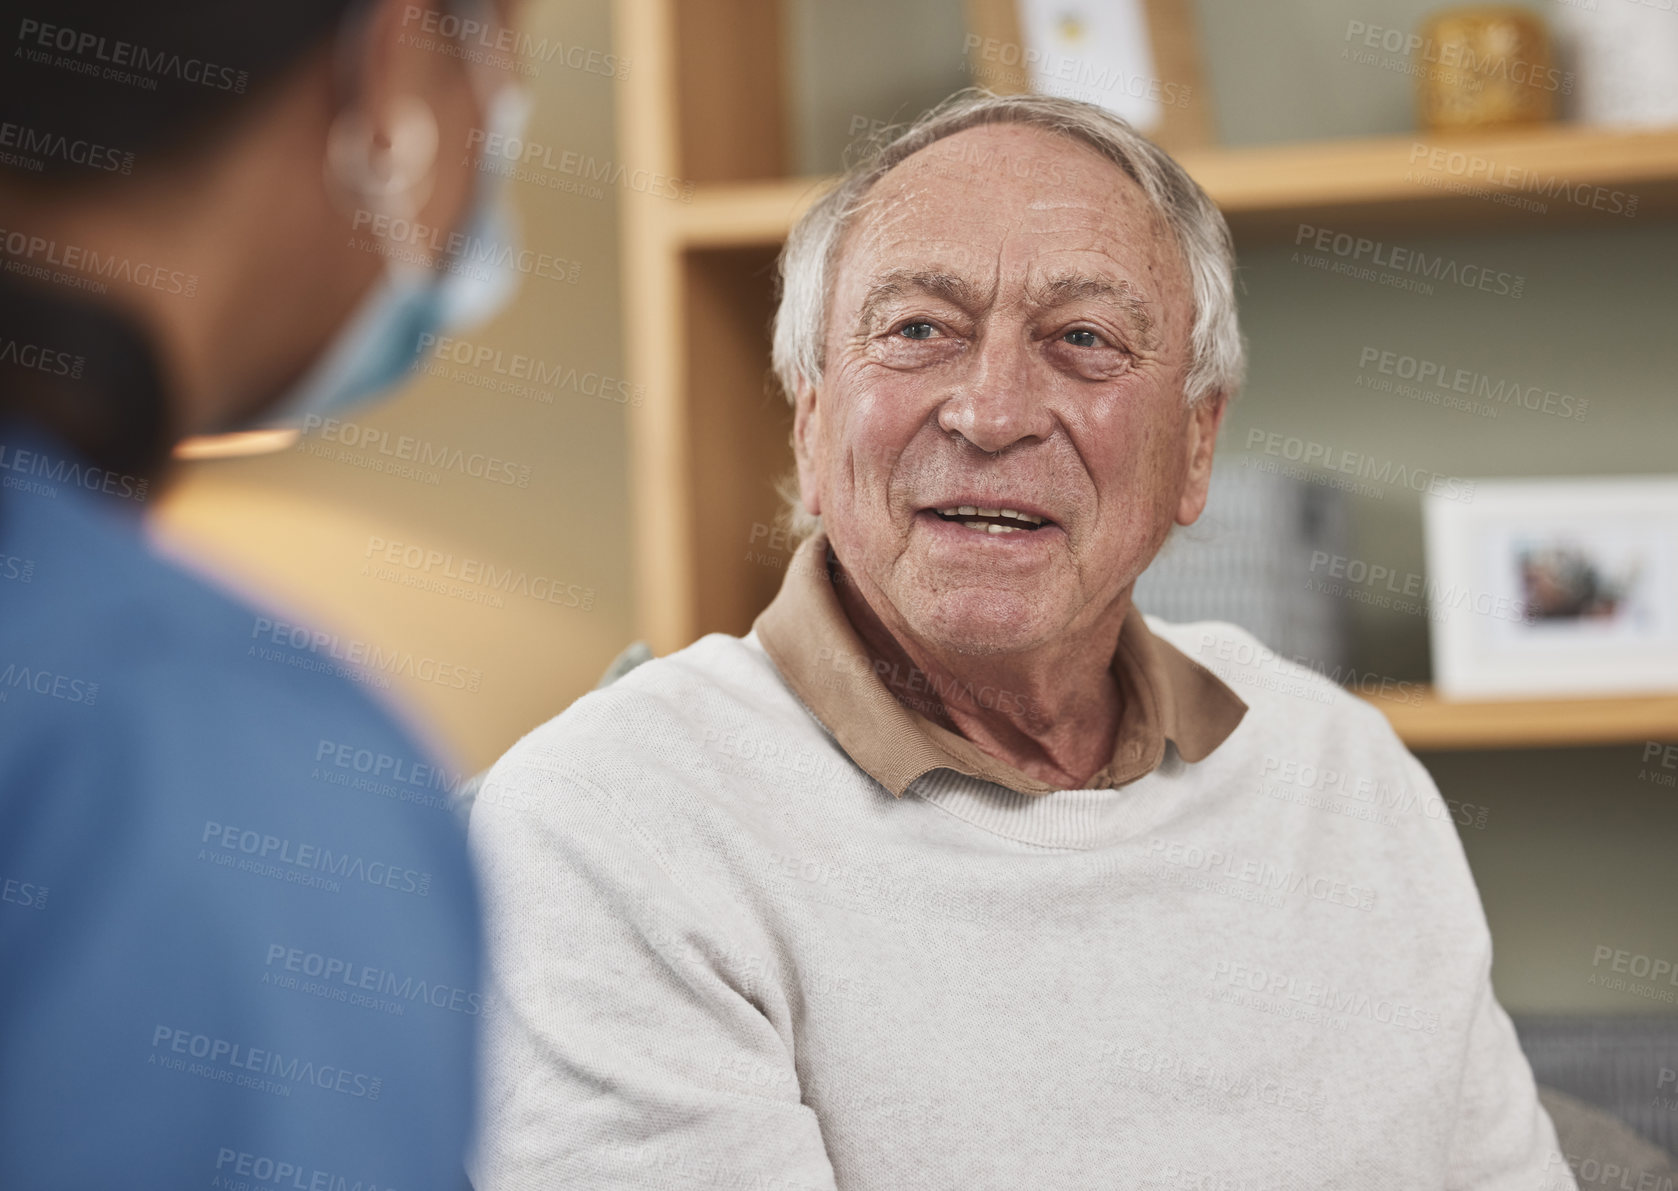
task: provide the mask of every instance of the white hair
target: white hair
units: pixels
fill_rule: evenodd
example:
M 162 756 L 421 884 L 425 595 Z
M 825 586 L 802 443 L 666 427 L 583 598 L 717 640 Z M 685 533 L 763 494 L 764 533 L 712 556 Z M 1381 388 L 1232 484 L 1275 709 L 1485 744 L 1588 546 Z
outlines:
M 817 386 L 822 376 L 827 309 L 835 267 L 845 232 L 864 209 L 869 191 L 887 172 L 913 154 L 949 136 L 978 126 L 1016 124 L 1057 133 L 1096 151 L 1133 179 L 1176 240 L 1190 278 L 1193 316 L 1184 399 L 1192 405 L 1215 393 L 1234 399 L 1245 375 L 1245 352 L 1237 320 L 1232 239 L 1222 213 L 1180 165 L 1121 118 L 1091 103 L 1043 95 L 996 95 L 977 89 L 959 92 L 905 128 L 888 129 L 874 137 L 832 188 L 813 204 L 793 228 L 779 257 L 780 299 L 773 326 L 772 364 L 790 403 L 803 385 Z M 786 516 L 791 531 L 803 537 L 819 526 L 819 518 L 808 515 L 799 502 L 795 476 L 780 485 L 790 504 Z

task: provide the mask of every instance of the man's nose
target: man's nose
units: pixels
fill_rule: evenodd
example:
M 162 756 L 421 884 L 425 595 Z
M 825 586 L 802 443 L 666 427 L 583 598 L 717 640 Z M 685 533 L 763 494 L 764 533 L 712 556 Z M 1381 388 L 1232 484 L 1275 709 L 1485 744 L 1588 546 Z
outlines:
M 982 451 L 998 453 L 1022 441 L 1047 438 L 1053 431 L 1053 419 L 1046 402 L 1046 380 L 1034 365 L 1033 346 L 1024 331 L 987 329 L 939 411 L 939 424 L 945 431 L 956 433 Z

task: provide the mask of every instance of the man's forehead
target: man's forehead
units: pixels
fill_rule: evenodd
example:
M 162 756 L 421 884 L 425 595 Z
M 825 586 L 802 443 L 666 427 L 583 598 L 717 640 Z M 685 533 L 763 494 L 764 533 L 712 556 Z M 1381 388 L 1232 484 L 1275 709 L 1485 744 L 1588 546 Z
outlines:
M 870 298 L 924 293 L 948 297 L 965 307 L 989 303 L 1001 295 L 1044 307 L 1082 299 L 1110 299 L 1131 304 L 1155 288 L 1158 246 L 1145 237 L 1113 227 L 1073 225 L 1057 228 L 940 228 L 937 236 L 921 234 L 919 228 L 888 218 L 867 229 L 859 228 L 842 251 L 840 263 L 841 288 Z
M 1139 185 L 1124 168 L 1091 145 L 1066 134 L 1023 124 L 991 124 L 965 129 L 929 144 L 896 164 L 875 182 L 874 191 L 913 200 L 922 191 L 965 190 L 980 199 L 1030 205 L 1047 202 L 1051 207 L 1073 195 L 1100 199 L 1114 210 L 1150 207 Z
M 1063 133 L 1023 123 L 996 123 L 971 127 L 934 141 L 898 163 L 886 176 L 913 174 L 965 177 L 977 173 L 1019 181 L 1042 180 L 1047 176 L 1065 180 L 1112 183 L 1107 171 L 1129 181 L 1127 172 L 1090 145 Z
M 869 273 L 914 262 L 921 268 L 936 268 L 936 258 L 978 253 L 993 256 L 1004 241 L 1018 241 L 1015 247 L 1029 257 L 1049 251 L 1110 256 L 1118 269 L 1147 262 L 1171 236 L 1134 180 L 1094 150 L 1057 133 L 1018 125 L 997 125 L 964 130 L 905 159 L 875 183 L 842 246 L 841 262 L 855 266 L 857 257 L 890 256 L 891 264 L 866 263 Z M 1093 267 L 1087 260 L 1077 267 L 1088 273 Z M 1034 167 L 1051 165 L 1048 173 Z

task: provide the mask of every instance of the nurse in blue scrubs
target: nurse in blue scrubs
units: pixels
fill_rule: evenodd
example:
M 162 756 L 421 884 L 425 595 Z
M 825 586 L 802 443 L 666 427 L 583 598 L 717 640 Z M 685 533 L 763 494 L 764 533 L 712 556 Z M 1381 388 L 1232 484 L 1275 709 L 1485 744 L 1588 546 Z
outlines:
M 470 146 L 517 123 L 516 77 L 484 61 L 510 14 L 500 5 L 435 0 L 295 0 L 238 6 L 220 0 L 0 0 L 0 1188 L 460 1188 L 474 1110 L 474 1038 L 480 1001 L 478 903 L 461 831 L 425 747 L 356 685 L 345 650 L 258 612 L 154 555 L 141 530 L 180 439 L 327 415 L 395 384 L 413 361 L 419 340 L 493 304 L 495 277 L 449 256 L 490 253 L 502 232 Z M 332 780 L 368 768 L 421 794 L 409 799 Z

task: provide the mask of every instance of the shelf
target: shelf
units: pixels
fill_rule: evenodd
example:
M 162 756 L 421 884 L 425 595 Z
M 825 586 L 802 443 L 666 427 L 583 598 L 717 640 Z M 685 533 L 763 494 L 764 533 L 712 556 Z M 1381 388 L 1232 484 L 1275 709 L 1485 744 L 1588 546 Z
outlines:
M 1184 151 L 1177 158 L 1223 209 L 1237 235 L 1245 239 L 1291 238 L 1300 222 L 1328 226 L 1331 219 L 1355 220 L 1359 231 L 1372 223 L 1446 230 L 1492 223 L 1520 228 L 1525 215 L 1535 228 L 1585 221 L 1607 226 L 1635 225 L 1636 220 L 1678 211 L 1678 130 L 1621 131 L 1560 125 L 1522 131 L 1448 136 L 1416 134 L 1395 137 Z M 691 203 L 673 207 L 667 224 L 681 248 L 697 249 L 776 246 L 827 180 L 807 177 L 698 186 Z M 1542 213 L 1503 199 L 1544 205 Z
M 697 187 L 691 202 L 670 210 L 670 229 L 680 247 L 686 249 L 779 247 L 796 220 L 833 179 L 821 177 L 805 177 L 749 183 L 717 184 Z
M 1414 750 L 1453 750 L 1562 747 L 1637 744 L 1652 741 L 1678 741 L 1678 695 L 1490 701 L 1449 701 L 1426 689 L 1420 703 L 1406 703 L 1376 695 L 1367 698 L 1384 712 L 1406 745 Z

